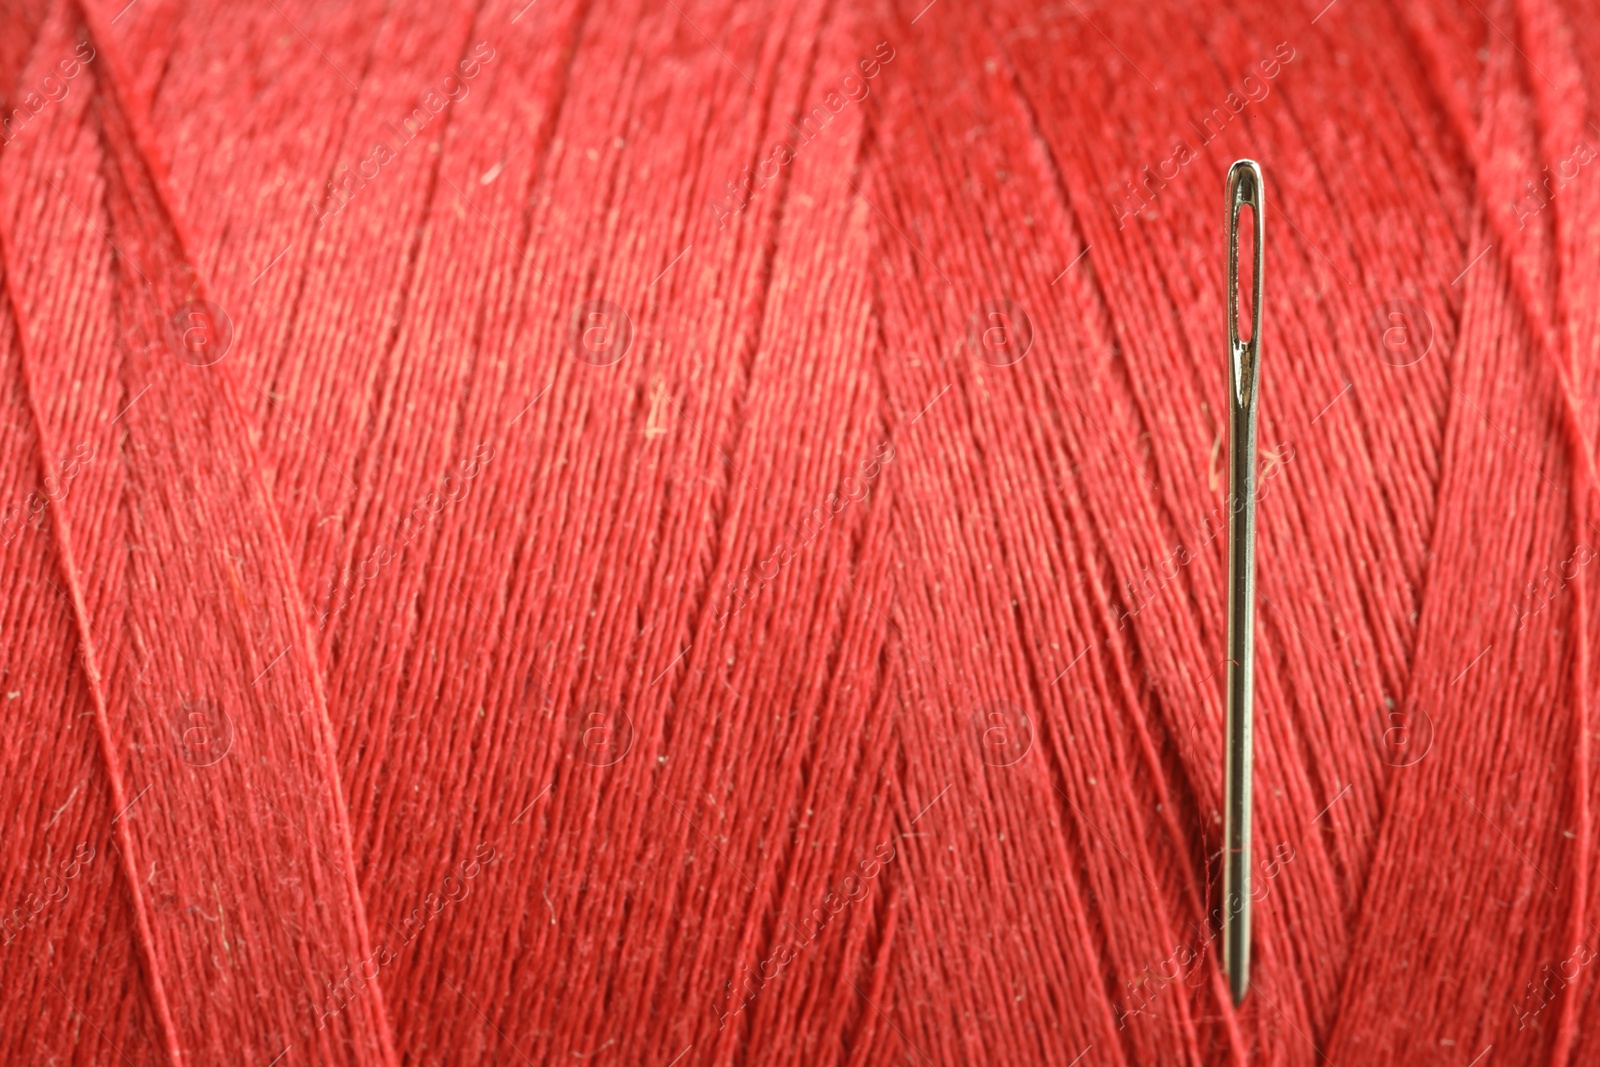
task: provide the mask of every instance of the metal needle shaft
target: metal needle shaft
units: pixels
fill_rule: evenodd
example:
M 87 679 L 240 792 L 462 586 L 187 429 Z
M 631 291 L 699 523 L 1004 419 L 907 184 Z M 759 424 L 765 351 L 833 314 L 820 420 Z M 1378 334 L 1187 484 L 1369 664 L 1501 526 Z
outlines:
M 1222 945 L 1222 961 L 1235 1005 L 1243 1000 L 1248 987 L 1251 914 L 1251 831 L 1255 496 L 1259 348 L 1262 316 L 1264 208 L 1261 170 L 1253 160 L 1240 160 L 1231 167 L 1227 183 L 1228 239 L 1228 320 L 1230 396 L 1227 642 L 1229 658 L 1226 687 L 1225 796 Z M 1242 208 L 1249 207 L 1253 224 L 1249 337 L 1241 341 L 1239 334 L 1239 222 Z

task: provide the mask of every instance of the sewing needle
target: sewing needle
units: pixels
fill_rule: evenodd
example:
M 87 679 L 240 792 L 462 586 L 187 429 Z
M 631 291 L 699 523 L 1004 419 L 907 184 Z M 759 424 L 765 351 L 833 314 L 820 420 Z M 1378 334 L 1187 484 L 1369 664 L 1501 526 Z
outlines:
M 1230 353 L 1229 509 L 1227 635 L 1229 659 L 1226 686 L 1225 797 L 1222 961 L 1235 1005 L 1240 1004 L 1248 989 L 1251 892 L 1250 866 L 1251 822 L 1255 492 L 1259 347 L 1262 315 L 1264 208 L 1261 169 L 1249 159 L 1234 162 L 1227 179 L 1228 242 L 1228 334 Z M 1239 217 L 1244 207 L 1250 208 L 1253 226 L 1250 280 L 1249 337 L 1239 339 Z

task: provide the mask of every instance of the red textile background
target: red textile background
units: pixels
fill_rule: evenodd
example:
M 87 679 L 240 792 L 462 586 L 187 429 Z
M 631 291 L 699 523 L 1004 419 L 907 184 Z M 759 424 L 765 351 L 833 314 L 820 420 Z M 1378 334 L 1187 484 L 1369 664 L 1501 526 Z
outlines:
M 1600 12 L 1575 0 L 1198 4 L 482 0 L 481 4 L 10 0 L 0 30 L 0 523 L 0 715 L 0 1060 L 20 1064 L 1472 1064 L 1600 1063 L 1592 643 L 1600 200 Z M 1254 989 L 1235 1011 L 1217 970 L 1225 499 L 1223 175 L 1246 155 L 1266 172 Z

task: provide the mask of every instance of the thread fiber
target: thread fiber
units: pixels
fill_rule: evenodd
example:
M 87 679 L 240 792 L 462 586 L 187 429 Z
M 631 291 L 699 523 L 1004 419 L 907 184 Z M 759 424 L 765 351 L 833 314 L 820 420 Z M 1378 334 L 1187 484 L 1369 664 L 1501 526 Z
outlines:
M 1105 5 L 588 0 L 219 4 L 206 0 L 9 0 L 0 32 L 0 568 L 0 795 L 11 831 L 0 854 L 0 1060 L 20 1064 L 1457 1064 L 1600 1063 L 1591 589 L 1600 339 L 1600 21 L 1593 5 L 1557 0 Z M 1266 173 L 1252 993 L 1235 1010 L 1218 967 L 1226 524 L 1223 176 L 1243 156 Z

